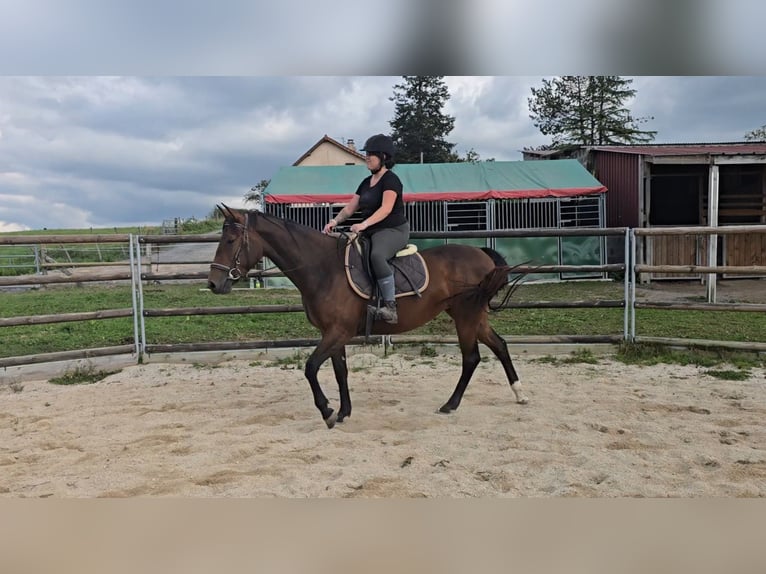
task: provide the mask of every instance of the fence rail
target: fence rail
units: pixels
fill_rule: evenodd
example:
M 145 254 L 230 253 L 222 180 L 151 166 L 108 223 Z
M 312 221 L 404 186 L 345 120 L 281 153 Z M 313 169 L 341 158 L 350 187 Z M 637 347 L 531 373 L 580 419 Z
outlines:
M 711 346 L 735 349 L 744 349 L 762 352 L 766 349 L 766 342 L 706 341 L 677 338 L 664 338 L 640 336 L 636 334 L 636 309 L 647 308 L 672 310 L 739 311 L 762 313 L 766 306 L 751 304 L 721 304 L 716 302 L 716 292 L 717 274 L 763 275 L 766 271 L 766 266 L 735 266 L 717 265 L 717 249 L 709 248 L 707 265 L 648 265 L 637 263 L 637 238 L 648 236 L 693 236 L 702 235 L 714 238 L 720 235 L 736 235 L 753 233 L 766 234 L 766 225 L 739 225 L 715 227 L 682 227 L 638 228 L 630 230 L 630 286 L 628 304 L 630 311 L 630 333 L 627 340 L 634 342 L 648 342 L 669 345 L 696 346 Z M 689 302 L 679 303 L 645 303 L 636 301 L 636 277 L 645 272 L 659 272 L 673 274 L 703 273 L 707 278 L 707 304 Z
M 102 273 L 97 276 L 60 276 L 38 275 L 0 277 L 0 287 L 61 284 L 69 283 L 129 281 L 131 285 L 131 308 L 73 313 L 49 314 L 0 318 L 0 327 L 133 317 L 133 343 L 128 345 L 37 354 L 18 357 L 0 358 L 0 368 L 10 366 L 62 360 L 131 353 L 139 360 L 144 353 L 277 348 L 311 346 L 318 342 L 313 339 L 291 339 L 272 341 L 235 341 L 210 343 L 148 344 L 145 332 L 145 319 L 153 317 L 255 313 L 281 313 L 304 312 L 301 305 L 218 306 L 177 308 L 144 309 L 143 283 L 156 280 L 194 280 L 207 278 L 207 271 L 169 272 L 145 271 L 140 248 L 152 245 L 218 242 L 219 234 L 175 235 L 115 235 L 72 235 L 0 236 L 0 245 L 10 245 L 110 243 L 128 243 L 130 261 L 100 265 L 109 268 L 122 265 L 126 270 Z M 764 351 L 764 343 L 748 343 L 641 337 L 636 335 L 635 309 L 696 310 L 736 311 L 766 313 L 766 305 L 677 302 L 636 302 L 636 274 L 654 271 L 669 273 L 719 273 L 764 274 L 765 266 L 734 267 L 717 265 L 711 266 L 620 264 L 588 265 L 536 265 L 523 264 L 514 269 L 522 273 L 567 272 L 624 272 L 624 298 L 619 300 L 510 302 L 503 306 L 508 309 L 533 308 L 624 308 L 624 329 L 622 335 L 562 335 L 539 337 L 513 337 L 516 343 L 614 343 L 622 341 L 643 341 L 700 346 L 719 346 Z M 439 239 L 593 236 L 625 236 L 625 262 L 635 262 L 636 236 L 659 235 L 712 234 L 766 232 L 766 225 L 756 226 L 705 228 L 692 227 L 648 229 L 610 228 L 512 230 L 413 233 L 412 238 Z M 423 342 L 457 342 L 454 338 L 396 335 L 388 337 L 388 343 Z M 250 271 L 249 277 L 282 277 L 278 269 Z M 180 261 L 177 265 L 203 263 L 198 261 Z M 361 344 L 365 338 L 355 338 L 350 344 Z

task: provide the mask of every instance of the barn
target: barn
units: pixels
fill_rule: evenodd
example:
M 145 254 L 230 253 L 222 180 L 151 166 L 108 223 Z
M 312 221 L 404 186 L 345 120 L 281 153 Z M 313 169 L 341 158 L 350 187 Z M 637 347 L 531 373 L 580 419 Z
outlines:
M 612 145 L 608 146 L 576 146 L 560 150 L 524 150 L 524 160 L 540 160 L 565 157 L 576 158 L 610 190 L 606 209 L 606 226 L 640 228 L 753 225 L 766 224 L 766 142 L 737 142 L 730 143 Z M 701 235 L 641 237 L 637 244 L 637 260 L 652 265 L 706 265 L 713 250 L 715 264 L 731 266 L 766 265 L 766 234 L 760 233 L 718 235 L 716 242 L 709 246 L 708 236 Z M 620 240 L 611 240 L 607 245 L 608 263 L 623 263 L 624 249 Z M 700 274 L 690 273 L 686 276 L 654 273 L 641 279 L 689 278 L 700 279 Z
M 600 228 L 604 226 L 607 188 L 595 178 L 576 160 L 567 159 L 542 162 L 498 161 L 396 165 L 394 170 L 403 181 L 405 207 L 413 232 L 469 231 L 520 229 Z M 360 181 L 370 174 L 364 165 L 302 166 L 281 167 L 264 191 L 264 208 L 266 212 L 294 220 L 319 230 L 338 212 L 354 193 Z M 444 242 L 460 242 L 496 248 L 511 263 L 529 261 L 541 264 L 602 264 L 605 260 L 605 245 L 602 237 L 532 237 L 524 238 L 413 239 L 421 248 Z M 574 275 L 553 274 L 537 275 L 535 279 L 560 279 Z
M 610 201 L 607 206 L 606 221 L 608 226 L 651 227 L 756 225 L 766 223 L 766 142 L 754 143 L 684 144 L 612 146 L 597 146 L 588 149 L 587 163 L 597 179 L 609 188 Z M 710 251 L 707 235 L 645 237 L 638 245 L 638 260 L 653 265 L 705 265 Z M 731 266 L 766 265 L 766 233 L 719 235 L 713 247 L 717 264 Z M 651 278 L 682 277 L 656 274 Z M 689 274 L 692 279 L 700 275 Z

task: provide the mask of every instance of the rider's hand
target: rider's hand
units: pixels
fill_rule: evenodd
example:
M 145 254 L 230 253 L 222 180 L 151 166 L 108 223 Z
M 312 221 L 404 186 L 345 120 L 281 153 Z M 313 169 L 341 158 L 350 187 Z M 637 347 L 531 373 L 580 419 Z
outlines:
M 337 224 L 337 221 L 333 218 L 327 223 L 323 229 L 323 233 L 327 234 L 331 233 L 334 228 Z
M 352 225 L 350 228 L 351 231 L 355 233 L 359 233 L 365 230 L 369 226 L 363 222 L 359 223 L 357 223 Z

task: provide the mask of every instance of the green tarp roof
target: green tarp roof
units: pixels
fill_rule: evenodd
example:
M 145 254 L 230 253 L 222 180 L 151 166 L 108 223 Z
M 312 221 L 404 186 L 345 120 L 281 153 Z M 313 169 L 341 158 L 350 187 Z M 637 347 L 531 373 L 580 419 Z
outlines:
M 396 165 L 393 170 L 403 181 L 405 201 L 465 200 L 523 198 L 534 197 L 565 197 L 605 192 L 606 188 L 597 180 L 576 160 L 557 160 L 422 164 L 408 164 Z M 361 180 L 370 175 L 365 165 L 348 165 L 344 166 L 293 166 L 281 168 L 265 189 L 266 201 L 272 203 L 300 203 L 345 202 L 356 190 Z

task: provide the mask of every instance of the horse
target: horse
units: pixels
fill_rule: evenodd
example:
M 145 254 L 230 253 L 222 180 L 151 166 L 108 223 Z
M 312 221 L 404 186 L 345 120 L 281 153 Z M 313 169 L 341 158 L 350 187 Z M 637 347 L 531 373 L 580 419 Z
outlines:
M 217 208 L 224 218 L 221 235 L 208 276 L 208 288 L 215 294 L 229 293 L 234 282 L 244 277 L 264 256 L 269 258 L 299 290 L 308 321 L 321 332 L 321 339 L 305 363 L 304 374 L 309 383 L 314 402 L 328 428 L 350 417 L 352 409 L 349 391 L 345 346 L 352 338 L 365 332 L 368 301 L 353 291 L 346 276 L 342 248 L 349 238 L 330 235 L 291 220 L 256 211 L 230 208 L 222 204 Z M 457 409 L 474 371 L 481 360 L 478 342 L 485 344 L 500 361 L 518 404 L 526 404 L 528 399 L 523 392 L 504 339 L 493 330 L 488 321 L 490 300 L 507 284 L 511 269 L 499 253 L 493 250 L 460 244 L 445 244 L 418 251 L 428 267 L 429 283 L 419 296 L 398 297 L 399 322 L 394 325 L 375 320 L 370 333 L 382 335 L 397 334 L 413 330 L 445 312 L 454 320 L 462 359 L 462 370 L 454 391 L 438 412 L 449 413 Z M 331 361 L 339 392 L 340 406 L 336 414 L 319 384 L 317 373 L 328 357 Z

